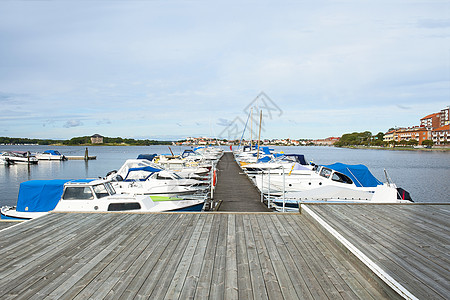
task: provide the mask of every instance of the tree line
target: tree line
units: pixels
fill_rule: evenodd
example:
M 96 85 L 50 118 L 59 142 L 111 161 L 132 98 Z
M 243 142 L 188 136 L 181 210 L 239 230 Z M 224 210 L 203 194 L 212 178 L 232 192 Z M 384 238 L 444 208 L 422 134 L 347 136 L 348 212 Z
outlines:
M 62 140 L 40 139 L 21 138 L 5 137 L 0 137 L 0 144 L 10 144 L 14 145 L 21 144 L 25 144 L 32 145 L 30 144 L 45 145 L 53 145 L 57 144 L 78 146 L 76 145 L 87 145 L 91 144 L 91 136 L 83 136 L 81 137 L 75 137 L 68 140 Z M 146 140 L 139 140 L 117 137 L 114 138 L 110 137 L 103 137 L 103 145 L 130 145 L 139 146 L 162 145 L 171 145 L 173 141 L 161 141 L 145 139 Z
M 404 140 L 400 141 L 395 141 L 387 142 L 383 140 L 385 134 L 381 132 L 375 135 L 368 131 L 364 132 L 355 132 L 342 135 L 342 136 L 338 142 L 334 143 L 334 146 L 338 147 L 351 146 L 377 146 L 381 147 L 388 146 L 390 143 L 394 146 L 416 146 L 419 144 L 418 140 L 412 139 L 408 141 Z M 424 140 L 421 145 L 428 146 L 433 146 L 433 140 Z

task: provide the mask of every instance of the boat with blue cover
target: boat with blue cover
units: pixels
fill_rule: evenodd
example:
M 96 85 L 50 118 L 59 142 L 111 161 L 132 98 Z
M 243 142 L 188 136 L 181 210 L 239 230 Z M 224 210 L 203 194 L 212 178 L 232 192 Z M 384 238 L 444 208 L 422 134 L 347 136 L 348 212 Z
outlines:
M 80 180 L 32 180 L 21 183 L 16 207 L 8 206 L 1 207 L 1 219 L 8 219 L 25 220 L 38 217 L 46 214 L 50 212 L 110 212 L 114 211 L 135 212 L 191 211 L 202 211 L 205 199 L 190 199 L 178 197 L 171 197 L 121 194 L 117 194 L 114 189 L 109 180 L 101 179 L 84 179 Z
M 47 150 L 41 153 L 36 153 L 35 156 L 38 160 L 49 160 L 54 161 L 52 160 L 58 161 L 67 160 L 67 158 L 58 151 L 56 150 Z
M 277 205 L 284 205 L 293 203 L 296 208 L 299 201 L 303 202 L 307 201 L 312 202 L 350 202 L 390 203 L 413 202 L 409 193 L 403 189 L 396 186 L 388 177 L 386 172 L 386 178 L 387 182 L 383 183 L 374 176 L 365 165 L 360 164 L 356 165 L 352 165 L 340 163 L 335 164 L 316 166 L 309 176 L 299 176 L 286 173 L 282 175 L 272 175 L 263 177 L 263 182 L 259 182 L 260 188 L 264 188 L 264 193 L 270 193 L 276 197 L 270 199 Z

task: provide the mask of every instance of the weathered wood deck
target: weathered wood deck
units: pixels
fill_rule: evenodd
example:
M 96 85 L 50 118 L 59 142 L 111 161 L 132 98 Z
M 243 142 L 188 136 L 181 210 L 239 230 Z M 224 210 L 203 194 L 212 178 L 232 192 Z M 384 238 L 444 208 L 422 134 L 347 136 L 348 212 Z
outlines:
M 347 254 L 338 247 L 307 218 L 297 214 L 261 213 L 255 214 L 217 213 L 168 214 L 67 214 L 53 213 L 0 232 L 0 294 L 3 299 L 42 299 L 46 297 L 56 299 L 123 299 L 138 298 L 161 299 L 302 299 L 391 299 L 397 297 L 387 286 L 377 285 L 363 274 L 347 258 Z
M 386 274 L 403 287 L 411 294 L 420 299 L 450 299 L 450 204 L 446 205 L 415 204 L 411 205 L 383 205 L 306 205 L 310 210 L 329 225 L 364 254 L 367 258 L 380 267 Z M 303 211 L 303 215 L 307 215 L 307 212 Z
M 214 195 L 214 201 L 220 201 L 220 205 L 218 211 L 231 212 L 268 212 L 273 211 L 261 202 L 261 196 L 258 190 L 240 168 L 237 163 L 232 152 L 224 152 L 217 166 L 218 174 L 218 181 Z

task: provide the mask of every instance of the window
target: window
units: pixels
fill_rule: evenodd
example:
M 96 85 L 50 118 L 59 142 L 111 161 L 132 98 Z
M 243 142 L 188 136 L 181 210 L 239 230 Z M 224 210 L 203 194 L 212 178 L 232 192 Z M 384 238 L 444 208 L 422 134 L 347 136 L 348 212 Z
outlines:
M 347 176 L 343 174 L 335 172 L 332 176 L 331 180 L 336 181 L 348 184 L 352 184 L 353 183 L 351 179 Z
M 98 199 L 109 196 L 108 190 L 106 188 L 103 184 L 100 184 L 93 186 L 93 189 Z
M 90 200 L 94 199 L 94 197 L 90 187 L 67 187 L 64 191 L 63 197 L 63 200 Z
M 327 168 L 322 168 L 322 170 L 320 172 L 320 176 L 327 178 L 329 178 L 332 172 L 332 170 Z

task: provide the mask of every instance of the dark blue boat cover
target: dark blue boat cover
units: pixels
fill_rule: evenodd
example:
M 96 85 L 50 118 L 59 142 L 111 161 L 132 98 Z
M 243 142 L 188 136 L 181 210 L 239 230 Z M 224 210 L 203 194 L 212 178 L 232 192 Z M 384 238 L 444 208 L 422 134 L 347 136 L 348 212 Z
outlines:
M 59 151 L 55 150 L 47 150 L 42 153 L 44 153 L 54 155 L 61 155 L 61 153 Z
M 62 196 L 64 184 L 71 180 L 32 180 L 21 183 L 20 186 L 17 204 L 16 211 L 21 212 L 46 212 L 54 209 Z
M 382 182 L 377 179 L 373 175 L 368 169 L 367 167 L 361 164 L 355 165 L 351 165 L 340 163 L 335 163 L 330 165 L 323 165 L 323 166 L 344 174 L 351 178 L 355 185 L 359 187 L 374 187 L 378 185 L 382 185 Z
M 158 155 L 156 154 L 139 154 L 137 158 L 138 159 L 146 159 L 150 161 L 151 161 Z

